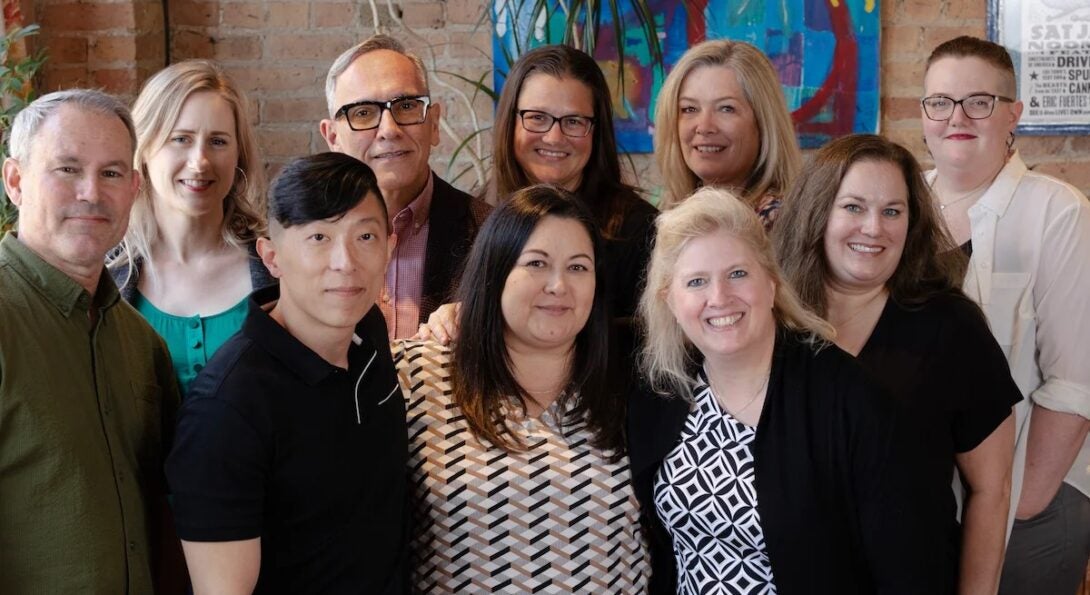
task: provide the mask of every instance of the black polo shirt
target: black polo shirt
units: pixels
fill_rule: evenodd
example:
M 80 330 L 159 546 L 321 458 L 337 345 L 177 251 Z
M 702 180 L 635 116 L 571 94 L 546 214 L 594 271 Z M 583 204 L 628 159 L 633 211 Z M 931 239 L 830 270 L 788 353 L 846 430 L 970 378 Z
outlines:
M 178 536 L 187 541 L 235 541 L 261 537 L 261 567 L 256 593 L 401 593 L 408 513 L 405 506 L 407 439 L 404 402 L 389 351 L 385 321 L 377 307 L 372 308 L 357 327 L 347 371 L 331 365 L 292 336 L 260 307 L 279 298 L 279 288 L 273 287 L 253 293 L 250 312 L 240 332 L 221 347 L 193 383 L 179 413 L 176 439 L 166 465 L 173 500 Z

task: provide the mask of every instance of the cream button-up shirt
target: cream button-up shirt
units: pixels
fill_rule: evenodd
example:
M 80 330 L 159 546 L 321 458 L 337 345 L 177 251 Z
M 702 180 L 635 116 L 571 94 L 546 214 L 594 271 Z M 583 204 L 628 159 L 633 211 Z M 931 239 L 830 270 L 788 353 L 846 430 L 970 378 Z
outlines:
M 1026 398 L 1016 405 L 1016 445 L 1008 536 L 1021 491 L 1030 417 L 1033 403 L 1054 411 L 1090 417 L 1090 202 L 1076 188 L 1059 180 L 1029 170 L 1016 151 L 981 198 L 968 211 L 971 227 L 972 255 L 964 285 L 965 292 L 982 307 L 997 341 L 1006 354 L 1013 378 Z M 1086 441 L 1064 481 L 1090 497 L 1090 439 Z M 935 182 L 935 170 L 926 173 L 928 184 Z

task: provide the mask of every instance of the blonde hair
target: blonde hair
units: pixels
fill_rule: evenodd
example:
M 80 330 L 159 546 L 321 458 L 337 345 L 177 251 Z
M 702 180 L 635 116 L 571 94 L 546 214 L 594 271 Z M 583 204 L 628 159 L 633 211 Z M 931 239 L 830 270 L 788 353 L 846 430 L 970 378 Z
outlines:
M 745 244 L 753 253 L 758 263 L 775 283 L 776 289 L 773 305 L 773 314 L 779 326 L 808 335 L 807 341 L 815 345 L 822 345 L 833 340 L 836 332 L 831 325 L 806 307 L 782 276 L 773 254 L 771 244 L 756 213 L 728 190 L 706 187 L 697 191 L 677 206 L 657 216 L 656 233 L 644 290 L 639 302 L 639 314 L 645 336 L 645 342 L 640 356 L 642 369 L 656 391 L 691 398 L 695 380 L 691 370 L 702 358 L 680 327 L 665 300 L 679 256 L 691 240 L 718 232 L 726 233 Z
M 759 132 L 760 146 L 755 164 L 740 198 L 752 207 L 756 207 L 763 197 L 769 194 L 783 195 L 801 167 L 802 159 L 777 73 L 768 59 L 759 49 L 745 42 L 725 40 L 709 40 L 695 46 L 685 53 L 668 76 L 658 96 L 655 112 L 654 154 L 664 182 L 664 190 L 660 207 L 665 210 L 677 204 L 701 185 L 701 181 L 685 163 L 678 130 L 678 101 L 684 79 L 697 68 L 705 66 L 724 66 L 733 71 L 753 112 Z
M 236 122 L 236 136 L 239 152 L 235 180 L 223 203 L 224 214 L 221 229 L 223 240 L 229 245 L 241 247 L 266 233 L 265 212 L 265 179 L 263 163 L 251 124 L 247 99 L 233 80 L 214 62 L 203 60 L 188 60 L 166 67 L 148 80 L 134 104 L 133 111 L 137 140 L 134 164 L 144 180 L 131 211 L 129 225 L 120 252 L 108 263 L 112 269 L 141 260 L 153 272 L 149 249 L 158 237 L 158 229 L 154 214 L 155 208 L 147 164 L 151 157 L 164 145 L 176 123 L 185 101 L 195 92 L 214 91 L 230 105 Z

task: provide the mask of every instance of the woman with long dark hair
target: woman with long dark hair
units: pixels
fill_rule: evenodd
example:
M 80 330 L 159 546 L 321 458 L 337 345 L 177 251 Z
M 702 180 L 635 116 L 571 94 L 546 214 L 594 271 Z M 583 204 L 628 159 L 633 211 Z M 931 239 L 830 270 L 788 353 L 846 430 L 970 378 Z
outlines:
M 580 200 L 561 188 L 542 184 L 517 191 L 494 210 L 482 228 L 469 255 L 459 289 L 462 338 L 451 349 L 434 342 L 395 343 L 394 355 L 407 401 L 414 519 L 410 561 L 415 589 L 421 592 L 511 591 L 600 592 L 640 593 L 647 587 L 647 551 L 639 525 L 639 508 L 630 486 L 627 458 L 623 454 L 623 385 L 611 373 L 607 307 L 600 289 L 605 275 L 596 221 Z

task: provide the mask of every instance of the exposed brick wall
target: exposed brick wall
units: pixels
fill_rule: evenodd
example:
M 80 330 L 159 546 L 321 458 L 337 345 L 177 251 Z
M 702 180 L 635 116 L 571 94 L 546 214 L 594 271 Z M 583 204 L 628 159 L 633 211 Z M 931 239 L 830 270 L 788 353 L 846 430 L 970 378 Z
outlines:
M 41 41 L 49 50 L 49 59 L 42 73 L 42 85 L 46 91 L 77 86 L 93 86 L 131 97 L 140 83 L 165 63 L 162 4 L 157 0 L 103 0 L 92 2 L 78 2 L 70 0 L 37 0 L 28 18 L 42 25 Z
M 393 0 L 392 16 L 386 1 L 310 0 L 278 1 L 240 0 L 169 0 L 170 60 L 197 57 L 221 60 L 249 93 L 263 147 L 273 168 L 292 156 L 325 148 L 316 126 L 325 110 L 322 88 L 327 67 L 339 52 L 379 28 L 403 39 L 439 71 L 450 71 L 475 80 L 489 72 L 491 48 L 487 25 L 481 22 L 487 6 L 486 0 Z M 80 84 L 101 86 L 129 96 L 166 60 L 163 3 L 159 0 L 33 0 L 32 18 L 43 25 L 43 39 L 52 53 L 42 79 L 46 91 Z M 986 0 L 882 0 L 882 132 L 907 146 L 927 164 L 919 122 L 918 99 L 922 91 L 922 64 L 932 46 L 962 33 L 985 35 Z M 1090 138 L 1068 137 L 1018 138 L 1023 157 L 1035 169 L 1059 176 L 1090 193 Z M 477 128 L 491 127 L 491 102 L 469 85 L 445 74 L 432 74 L 432 94 L 443 102 L 446 122 L 460 138 L 474 130 L 469 109 L 478 117 Z M 458 143 L 444 131 L 442 144 L 434 153 L 433 166 L 448 178 L 470 166 L 462 160 L 446 175 L 447 159 Z M 642 186 L 655 187 L 660 181 L 649 156 L 635 155 L 631 161 Z M 471 171 L 457 182 L 465 188 L 475 181 Z M 487 154 L 491 138 L 487 132 L 479 137 Z M 472 100 L 472 108 L 465 104 L 456 89 Z M 396 20 L 416 31 L 416 36 L 409 35 Z

